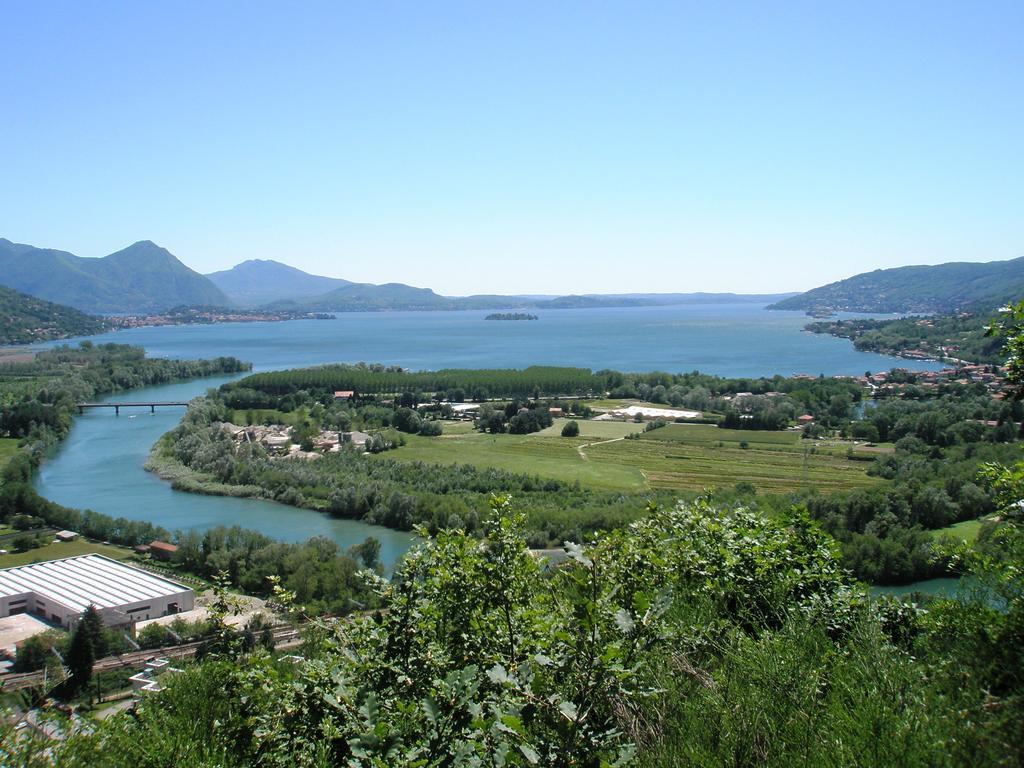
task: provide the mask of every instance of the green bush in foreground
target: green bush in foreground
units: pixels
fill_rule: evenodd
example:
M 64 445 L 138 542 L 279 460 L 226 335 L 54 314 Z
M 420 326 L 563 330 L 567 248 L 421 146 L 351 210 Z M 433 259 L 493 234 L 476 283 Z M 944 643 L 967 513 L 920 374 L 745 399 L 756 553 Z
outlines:
M 310 634 L 299 665 L 276 661 L 260 650 L 241 657 L 225 649 L 171 682 L 168 690 L 67 743 L 59 759 L 64 766 L 401 766 L 824 765 L 911 765 L 994 764 L 1013 755 L 992 733 L 978 688 L 969 678 L 951 686 L 913 653 L 927 627 L 918 612 L 899 606 L 870 606 L 840 568 L 831 541 L 798 512 L 778 524 L 746 510 L 718 510 L 704 502 L 651 512 L 644 520 L 591 546 L 568 545 L 568 564 L 549 570 L 526 553 L 521 520 L 500 503 L 483 541 L 449 530 L 425 542 L 408 558 L 393 583 L 371 576 L 386 610 L 346 623 L 322 623 Z

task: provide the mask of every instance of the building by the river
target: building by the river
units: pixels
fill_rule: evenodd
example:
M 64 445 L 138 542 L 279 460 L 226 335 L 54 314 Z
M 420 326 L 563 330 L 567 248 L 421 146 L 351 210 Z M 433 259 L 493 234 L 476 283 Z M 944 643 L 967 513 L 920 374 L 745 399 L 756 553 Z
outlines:
M 167 579 L 97 554 L 89 554 L 0 570 L 0 618 L 23 613 L 33 614 L 70 630 L 89 605 L 95 606 L 107 626 L 126 626 L 135 622 L 190 610 L 194 607 L 194 591 Z

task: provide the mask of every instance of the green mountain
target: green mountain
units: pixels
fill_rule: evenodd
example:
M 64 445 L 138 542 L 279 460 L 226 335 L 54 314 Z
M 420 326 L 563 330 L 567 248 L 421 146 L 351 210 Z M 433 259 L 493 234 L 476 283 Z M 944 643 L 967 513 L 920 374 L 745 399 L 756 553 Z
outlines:
M 255 307 L 280 301 L 295 300 L 321 295 L 352 284 L 346 280 L 313 275 L 273 260 L 252 259 L 241 263 L 228 270 L 211 273 L 205 276 L 234 302 L 242 306 Z
M 768 308 L 786 310 L 804 310 L 810 312 L 845 311 L 860 312 L 946 313 L 962 311 L 987 311 L 1024 296 L 1024 257 L 1011 260 L 982 263 L 955 262 L 932 266 L 914 266 L 872 271 L 820 287 L 774 304 Z
M 30 343 L 81 335 L 90 335 L 103 332 L 107 327 L 104 319 L 86 314 L 76 309 L 42 300 L 0 285 L 0 344 L 13 344 Z
M 181 305 L 229 306 L 231 301 L 205 277 L 185 266 L 168 251 L 149 241 L 141 241 L 104 258 L 82 258 L 67 252 L 14 243 L 0 237 L 0 281 L 15 290 L 92 313 L 126 313 L 159 311 Z

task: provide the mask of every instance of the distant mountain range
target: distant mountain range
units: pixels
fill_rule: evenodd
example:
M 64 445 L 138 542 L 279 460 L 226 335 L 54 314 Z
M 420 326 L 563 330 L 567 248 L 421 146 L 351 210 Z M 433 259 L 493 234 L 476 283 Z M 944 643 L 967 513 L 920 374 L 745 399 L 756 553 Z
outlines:
M 442 296 L 427 288 L 419 288 L 399 283 L 376 284 L 355 283 L 340 279 L 315 276 L 273 260 L 249 260 L 227 270 L 207 275 L 230 299 L 242 306 L 262 306 L 270 309 L 336 312 L 357 311 L 489 309 L 545 308 L 550 309 L 618 306 L 647 306 L 739 300 L 766 303 L 791 294 L 755 295 L 721 294 L 638 294 L 557 296 L 477 295 L 462 297 Z
M 277 261 L 254 259 L 243 262 L 228 270 L 206 274 L 207 278 L 235 303 L 244 307 L 258 307 L 280 301 L 296 300 L 321 295 L 353 284 L 346 280 L 312 275 Z
M 247 260 L 230 269 L 202 275 L 186 266 L 167 250 L 147 240 L 102 258 L 82 258 L 67 252 L 19 244 L 0 238 L 0 284 L 22 293 L 93 314 L 151 314 L 188 306 L 331 312 L 406 310 L 499 310 L 650 306 L 743 301 L 751 303 L 771 304 L 771 308 L 816 312 L 943 313 L 962 311 L 988 311 L 1008 301 L 1024 297 L 1024 258 L 988 263 L 950 263 L 934 266 L 901 267 L 865 273 L 799 294 L 661 293 L 557 295 L 477 295 L 449 298 L 430 289 L 395 283 L 376 285 L 314 275 L 273 260 Z
M 657 294 L 608 296 L 604 295 L 571 295 L 541 299 L 526 296 L 474 295 L 463 297 L 443 297 L 429 289 L 415 288 L 401 284 L 370 285 L 353 284 L 319 296 L 305 299 L 275 302 L 268 309 L 331 312 L 401 310 L 484 310 L 507 309 L 556 309 L 618 307 L 661 306 L 723 302 L 740 302 L 764 304 L 793 294 L 754 295 L 734 294 Z
M 56 304 L 21 293 L 0 285 L 0 344 L 17 344 L 30 343 L 81 335 L 92 335 L 107 330 L 107 323 L 102 319 L 67 306 Z
M 784 310 L 803 310 L 814 313 L 838 311 L 892 313 L 949 313 L 963 311 L 990 311 L 1010 301 L 1024 298 L 1024 257 L 1011 260 L 982 263 L 955 262 L 932 266 L 913 266 L 871 271 L 826 285 L 775 303 L 769 308 Z
M 149 241 L 140 241 L 118 252 L 102 258 L 83 258 L 67 252 L 14 243 L 0 237 L 0 283 L 18 291 L 94 314 L 111 314 L 159 311 L 182 305 L 203 305 L 226 306 L 231 301 L 205 277 L 187 267 L 166 250 Z
M 754 295 L 693 293 L 596 295 L 478 295 L 462 297 L 441 296 L 430 289 L 395 283 L 378 285 L 313 275 L 274 260 L 248 260 L 230 269 L 204 275 L 193 271 L 165 249 L 145 240 L 104 258 L 83 258 L 67 252 L 19 244 L 0 238 L 0 283 L 20 292 L 93 314 L 151 314 L 188 306 L 262 308 L 278 310 L 335 312 L 404 310 L 509 309 L 544 309 L 645 306 L 738 301 L 766 304 L 793 294 Z

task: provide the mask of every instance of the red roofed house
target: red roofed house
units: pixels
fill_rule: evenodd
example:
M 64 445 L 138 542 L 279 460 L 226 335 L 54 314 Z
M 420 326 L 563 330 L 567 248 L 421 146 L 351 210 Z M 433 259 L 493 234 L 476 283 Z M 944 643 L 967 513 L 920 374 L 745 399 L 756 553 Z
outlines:
M 150 544 L 150 554 L 154 559 L 163 560 L 170 560 L 172 556 L 176 553 L 177 549 L 175 545 L 168 543 L 154 540 Z
M 343 399 L 351 399 L 355 396 L 355 392 L 351 390 L 340 390 L 334 392 L 334 399 L 338 400 Z
M 797 422 L 802 425 L 808 424 L 814 421 L 814 417 L 808 414 L 804 414 L 797 418 Z

